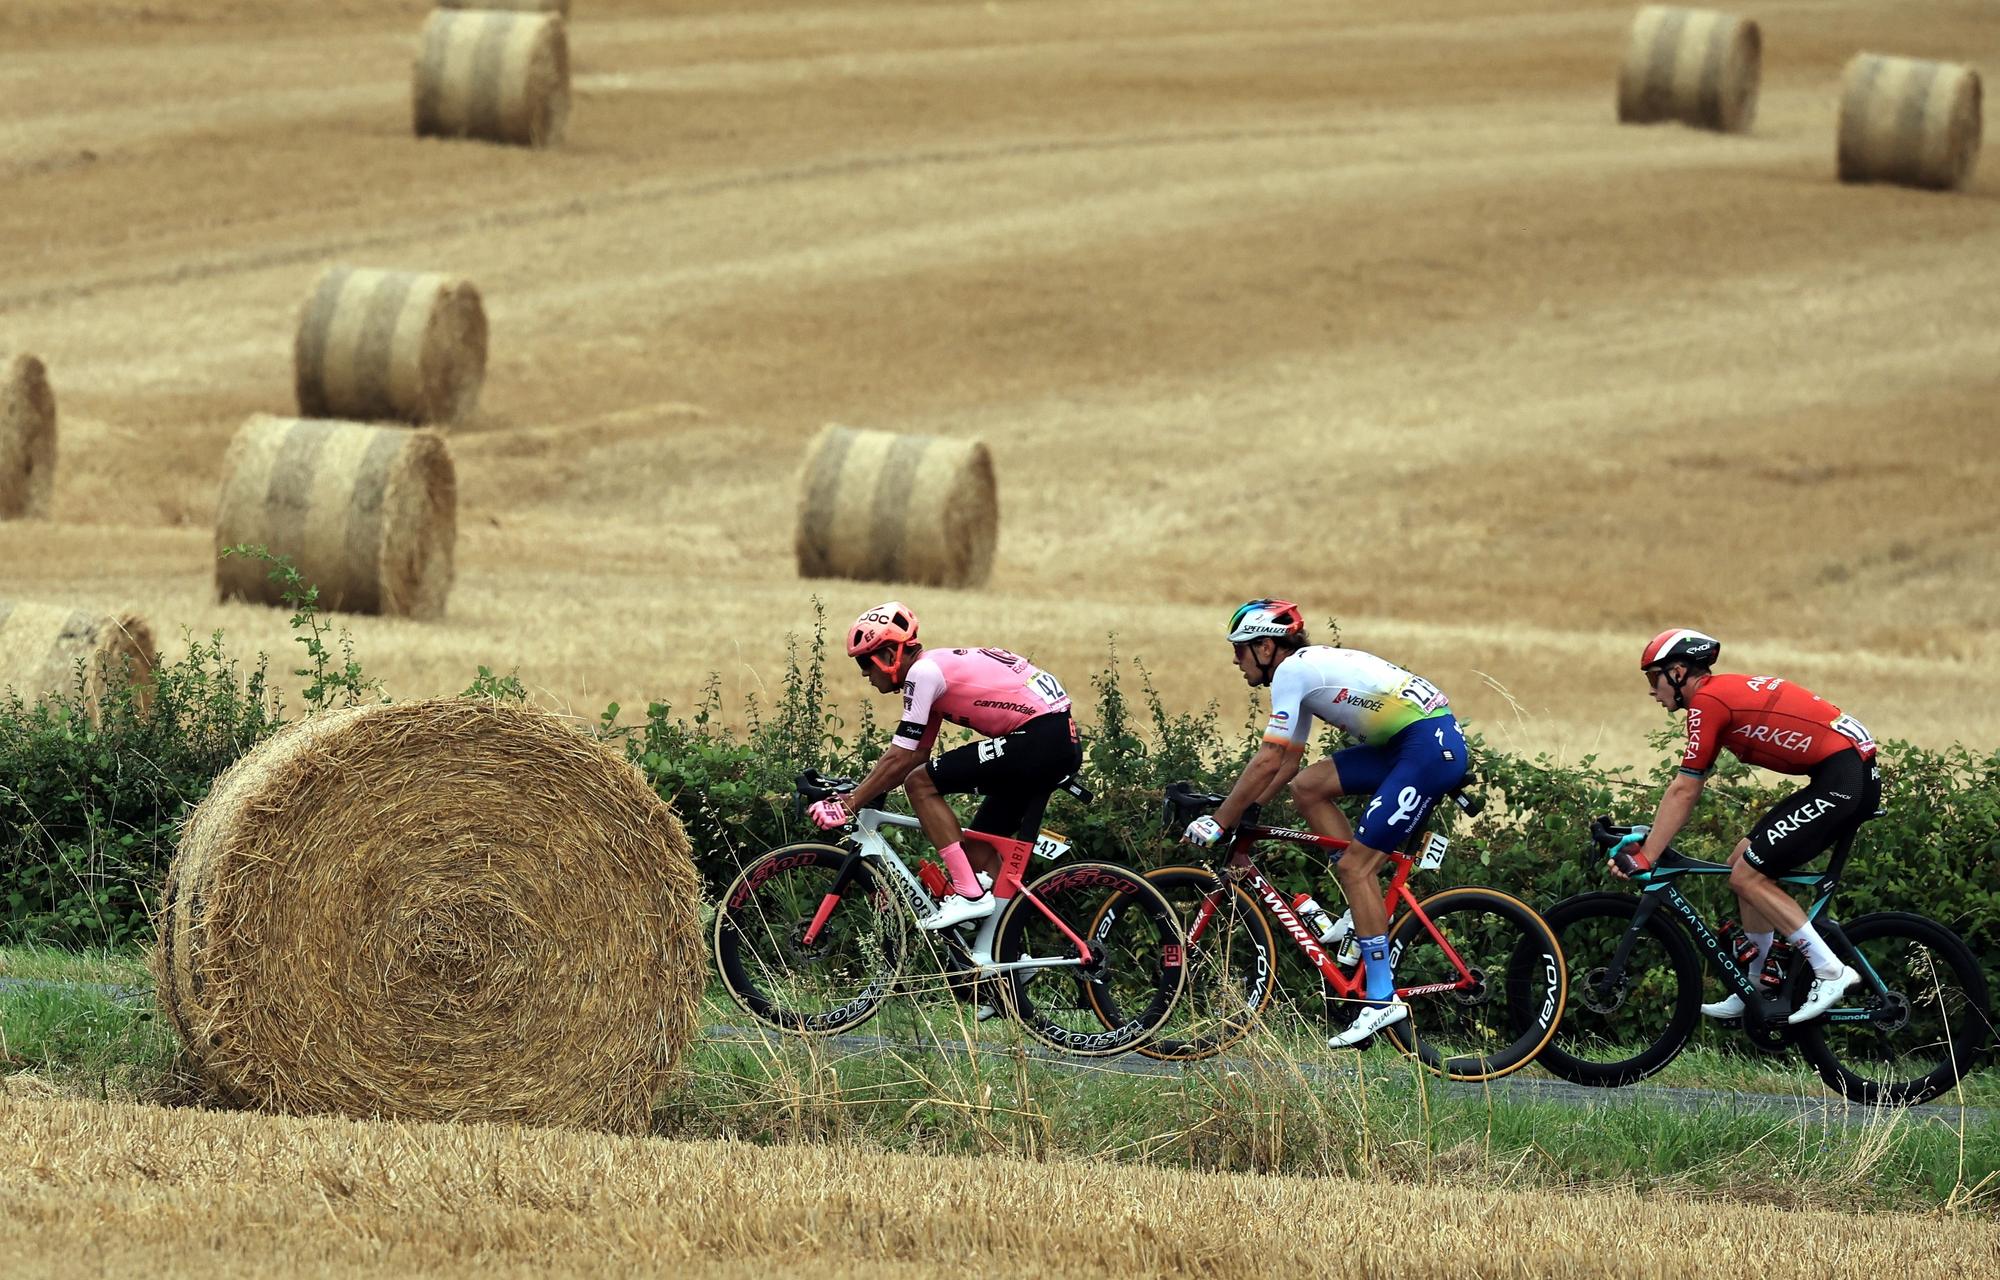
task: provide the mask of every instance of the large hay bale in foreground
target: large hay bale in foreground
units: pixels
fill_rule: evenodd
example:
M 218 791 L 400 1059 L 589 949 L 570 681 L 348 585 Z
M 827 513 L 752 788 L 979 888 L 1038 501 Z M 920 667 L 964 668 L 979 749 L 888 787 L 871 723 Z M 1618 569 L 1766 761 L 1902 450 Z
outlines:
M 269 581 L 268 566 L 253 557 L 222 557 L 224 548 L 256 544 L 290 559 L 305 581 L 318 588 L 320 608 L 432 619 L 443 616 L 452 582 L 456 523 L 455 469 L 443 438 L 433 432 L 255 415 L 240 428 L 227 450 L 215 532 L 218 598 L 282 605 L 281 587 Z
M 634 767 L 554 714 L 481 700 L 445 700 L 334 711 L 288 727 L 228 769 L 188 821 L 165 883 L 155 969 L 161 1005 L 204 1076 L 231 1102 L 273 1110 L 422 1119 L 477 1119 L 644 1130 L 653 1100 L 695 1032 L 707 967 L 698 917 L 700 890 L 682 825 Z
M 295 388 L 301 416 L 366 420 L 396 420 L 419 424 L 454 422 L 470 414 L 477 405 L 487 360 L 488 328 L 479 291 L 467 281 L 439 273 L 410 273 L 334 266 L 321 274 L 301 310 L 295 341 Z
M 982 584 L 990 572 L 998 525 L 996 484 L 990 456 L 984 443 L 853 429 L 834 425 L 823 430 L 810 449 L 804 470 L 795 545 L 799 575 L 961 586 Z
M 79 662 L 83 667 L 82 699 L 93 720 L 99 717 L 104 702 L 114 688 L 130 685 L 141 711 L 151 704 L 156 651 L 151 629 L 143 619 L 132 613 L 105 614 L 72 606 L 0 600 L 0 695 L 11 691 L 29 703 L 76 693 Z
M 571 7 L 570 0 L 437 0 L 436 7 L 454 10 L 488 10 L 553 14 L 566 18 L 570 16 Z
M 1939 190 L 1962 189 L 1970 180 L 1980 148 L 1982 132 L 1982 83 L 1978 71 L 1963 65 L 1863 53 L 1850 60 L 1844 72 L 1837 147 L 1838 178 L 1843 182 L 1885 182 Z
M 427 18 L 413 75 L 414 126 L 417 136 L 460 137 L 535 147 L 556 146 L 562 141 L 570 106 L 568 53 L 565 22 L 554 14 L 438 9 Z
M 1756 22 L 1709 10 L 1649 5 L 1636 14 L 1618 81 L 1618 119 L 1625 124 L 1671 121 L 1722 132 L 1748 132 L 1754 120 L 1761 77 L 1761 32 Z
M 52 492 L 57 450 L 55 401 L 41 360 L 26 354 L 11 360 L 0 375 L 0 519 L 46 516 Z

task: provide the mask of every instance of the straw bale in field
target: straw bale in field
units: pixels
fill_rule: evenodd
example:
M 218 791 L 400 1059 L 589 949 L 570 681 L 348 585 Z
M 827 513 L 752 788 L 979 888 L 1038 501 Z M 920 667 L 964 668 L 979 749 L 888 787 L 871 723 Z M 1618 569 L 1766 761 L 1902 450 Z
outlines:
M 227 450 L 215 532 L 218 597 L 280 605 L 282 588 L 269 581 L 268 566 L 253 557 L 221 557 L 225 547 L 256 544 L 290 559 L 305 581 L 318 588 L 320 608 L 434 619 L 443 616 L 452 581 L 456 523 L 456 471 L 444 440 L 436 432 L 255 415 L 240 428 Z
M 570 105 L 568 51 L 564 20 L 555 14 L 437 9 L 426 20 L 414 73 L 414 126 L 417 136 L 465 137 L 535 147 L 554 146 L 561 142 Z
M 296 393 L 301 416 L 403 421 L 418 424 L 453 422 L 469 415 L 477 405 L 487 360 L 488 329 L 480 294 L 470 282 L 442 274 L 397 272 L 334 266 L 321 274 L 301 310 L 294 348 Z
M 853 429 L 831 424 L 813 442 L 804 467 L 795 546 L 799 574 L 806 577 L 829 576 L 955 586 L 980 585 L 990 572 L 998 526 L 996 483 L 989 453 L 984 443 Z
M 1838 176 L 1842 182 L 1884 182 L 1941 190 L 1962 189 L 1970 180 L 1980 147 L 1982 131 L 1982 83 L 1978 71 L 1963 65 L 1862 53 L 1851 60 L 1844 71 L 1838 134 Z
M 1761 77 L 1761 32 L 1756 22 L 1709 10 L 1647 5 L 1634 19 L 1618 85 L 1618 119 L 1626 124 L 1671 121 L 1722 132 L 1748 132 L 1754 120 Z
M 0 379 L 0 519 L 45 516 L 53 488 L 57 446 L 55 401 L 41 360 L 24 354 L 11 361 Z
M 571 5 L 570 0 L 437 0 L 437 7 L 452 10 L 489 10 L 554 14 L 566 18 L 570 16 Z
M 562 718 L 539 710 L 482 700 L 447 699 L 336 710 L 287 727 L 227 770 L 186 824 L 164 888 L 160 943 L 153 960 L 162 1007 L 203 1075 L 225 1099 L 265 1110 L 421 1119 L 480 1119 L 645 1130 L 653 1101 L 694 1034 L 707 969 L 698 916 L 700 889 L 681 824 L 636 768 Z
M 95 720 L 109 691 L 130 683 L 141 710 L 150 704 L 156 651 L 151 629 L 143 619 L 131 613 L 104 614 L 72 606 L 0 600 L 0 693 L 12 691 L 29 703 L 77 692 L 78 665 L 83 667 L 82 700 Z

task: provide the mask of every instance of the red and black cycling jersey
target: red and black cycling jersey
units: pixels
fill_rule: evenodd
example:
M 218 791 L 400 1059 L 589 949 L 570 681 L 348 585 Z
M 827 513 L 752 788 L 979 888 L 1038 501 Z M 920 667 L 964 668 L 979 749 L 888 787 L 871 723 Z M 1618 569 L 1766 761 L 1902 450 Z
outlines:
M 1767 675 L 1712 674 L 1703 681 L 1697 691 L 1687 696 L 1687 743 L 1680 769 L 1701 777 L 1710 771 L 1723 747 L 1748 764 L 1787 774 L 1805 774 L 1839 751 L 1856 750 L 1864 760 L 1873 758 L 1876 746 L 1865 727 L 1831 703 L 1790 681 Z

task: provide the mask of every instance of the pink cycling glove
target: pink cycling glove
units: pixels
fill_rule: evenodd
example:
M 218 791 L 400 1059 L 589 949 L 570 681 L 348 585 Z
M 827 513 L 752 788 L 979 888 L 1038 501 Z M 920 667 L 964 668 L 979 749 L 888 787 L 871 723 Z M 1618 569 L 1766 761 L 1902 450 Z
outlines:
M 849 816 L 842 800 L 834 797 L 816 802 L 808 807 L 806 815 L 822 830 L 831 830 L 847 825 Z

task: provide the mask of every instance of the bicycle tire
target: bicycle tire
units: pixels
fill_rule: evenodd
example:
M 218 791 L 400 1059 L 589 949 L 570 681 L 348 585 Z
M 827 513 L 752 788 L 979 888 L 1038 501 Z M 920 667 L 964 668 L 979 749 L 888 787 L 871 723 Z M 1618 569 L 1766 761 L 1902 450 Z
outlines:
M 793 1035 L 824 1036 L 848 1030 L 871 1019 L 895 986 L 905 950 L 907 915 L 864 860 L 856 864 L 849 884 L 812 948 L 803 946 L 802 936 L 850 854 L 831 845 L 804 843 L 775 849 L 746 864 L 722 896 L 716 910 L 711 943 L 717 970 L 734 1003 L 759 1022 Z
M 1560 944 L 1552 928 L 1526 903 L 1496 890 L 1460 886 L 1421 900 L 1420 910 L 1479 980 L 1470 991 L 1441 991 L 1410 997 L 1410 1016 L 1385 1030 L 1392 1042 L 1444 1078 L 1461 1081 L 1487 1081 L 1507 1075 L 1530 1063 L 1555 1034 L 1563 1013 L 1568 978 Z M 1458 978 L 1457 968 L 1415 912 L 1402 913 L 1390 933 L 1390 952 L 1400 992 Z M 1505 976 L 1496 986 L 1487 976 L 1496 969 Z
M 1255 895 L 1241 884 L 1228 884 L 1229 893 L 1201 939 L 1189 936 L 1184 957 L 1186 977 L 1180 1000 L 1159 1035 L 1137 1047 L 1142 1055 L 1164 1061 L 1193 1061 L 1213 1056 L 1246 1037 L 1271 1003 L 1276 986 L 1277 938 Z M 1186 929 L 1192 930 L 1201 901 L 1225 883 L 1209 868 L 1197 866 L 1166 866 L 1147 871 L 1144 878 L 1164 895 Z
M 1048 871 L 1010 900 L 997 927 L 993 959 L 1005 965 L 1033 956 L 1050 957 L 1073 953 L 1072 933 L 1087 943 L 1094 958 L 1086 968 L 1043 967 L 1007 972 L 1001 985 L 1004 1004 L 1031 1037 L 1052 1048 L 1072 1056 L 1105 1057 L 1126 1053 L 1151 1039 L 1167 1021 L 1185 983 L 1184 938 L 1179 920 L 1163 895 L 1136 872 L 1106 862 L 1075 862 Z
M 1797 1044 L 1824 1082 L 1848 1099 L 1864 1105 L 1899 1106 L 1924 1102 L 1950 1089 L 1985 1057 L 1995 1040 L 1988 983 L 1977 957 L 1956 933 L 1937 921 L 1914 913 L 1887 911 L 1868 914 L 1826 933 L 1843 960 L 1863 971 L 1863 984 L 1851 990 L 1833 1012 L 1858 1007 L 1871 1011 L 1869 1022 L 1835 1022 L 1823 1017 L 1798 1027 Z M 1867 961 L 1867 969 L 1856 962 L 1857 954 Z
M 1700 1022 L 1703 965 L 1692 940 L 1678 922 L 1656 910 L 1645 923 L 1616 988 L 1602 989 L 1599 983 L 1618 943 L 1629 928 L 1640 902 L 1630 894 L 1593 891 L 1562 900 L 1544 915 L 1563 948 L 1569 970 L 1569 999 L 1559 1032 L 1537 1058 L 1540 1065 L 1563 1080 L 1594 1087 L 1621 1087 L 1658 1073 L 1682 1051 Z

